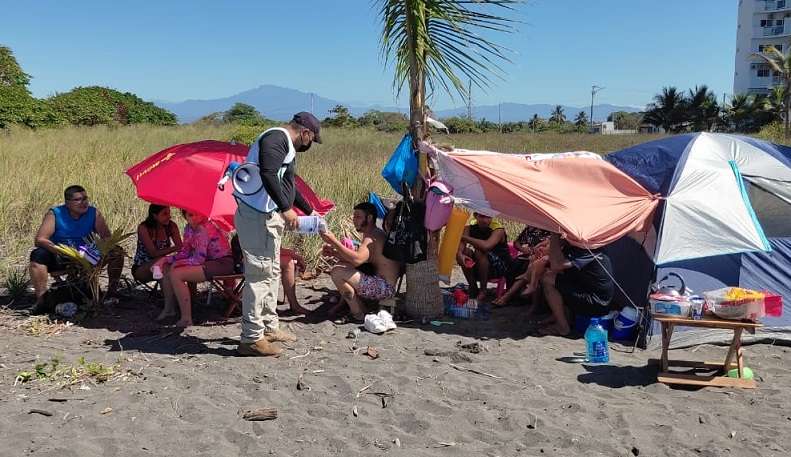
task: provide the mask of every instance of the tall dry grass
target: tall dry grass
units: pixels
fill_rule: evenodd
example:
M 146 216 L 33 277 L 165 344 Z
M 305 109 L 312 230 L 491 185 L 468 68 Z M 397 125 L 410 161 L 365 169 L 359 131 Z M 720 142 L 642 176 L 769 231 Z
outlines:
M 81 184 L 87 189 L 93 204 L 103 212 L 112 228 L 120 227 L 130 231 L 144 218 L 147 204 L 137 199 L 131 182 L 122 171 L 148 155 L 174 144 L 208 139 L 229 140 L 234 134 L 231 126 L 193 126 L 171 127 L 138 126 L 118 128 L 99 127 L 33 131 L 17 130 L 0 134 L 0 257 L 0 276 L 10 268 L 25 265 L 37 229 L 47 208 L 61 203 L 63 189 L 70 184 Z M 335 201 L 339 208 L 329 216 L 330 227 L 339 232 L 349 218 L 354 204 L 365 199 L 369 191 L 391 196 L 392 192 L 380 175 L 380 171 L 402 135 L 386 134 L 363 129 L 348 130 L 328 129 L 323 134 L 325 142 L 299 157 L 299 172 L 314 188 L 318 194 Z M 508 152 L 554 152 L 582 150 L 604 153 L 653 139 L 644 135 L 616 136 L 543 134 L 518 133 L 503 135 L 494 133 L 481 135 L 437 135 L 434 140 L 460 147 Z M 318 237 L 308 237 L 298 241 L 288 236 L 287 244 L 298 244 L 308 256 L 314 258 L 320 244 Z M 510 233 L 519 229 L 515 224 L 509 224 Z

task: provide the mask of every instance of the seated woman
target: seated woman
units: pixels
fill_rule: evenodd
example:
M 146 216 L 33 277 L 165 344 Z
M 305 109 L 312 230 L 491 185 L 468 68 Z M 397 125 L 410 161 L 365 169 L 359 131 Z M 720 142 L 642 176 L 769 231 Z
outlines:
M 179 327 L 188 327 L 193 325 L 191 311 L 191 295 L 188 283 L 204 282 L 214 277 L 234 274 L 234 263 L 229 243 L 225 233 L 220 230 L 204 216 L 183 210 L 182 214 L 188 222 L 184 230 L 184 238 L 182 246 L 178 253 L 160 258 L 155 264 L 160 266 L 164 274 L 162 286 L 165 297 L 165 307 L 156 320 L 161 320 L 176 315 L 174 300 L 178 302 L 180 313 L 180 319 L 175 325 Z
M 519 254 L 513 263 L 512 275 L 516 275 L 510 287 L 503 296 L 493 302 L 493 306 L 503 306 L 512 300 L 521 290 L 524 297 L 531 295 L 539 287 L 539 281 L 548 261 L 546 257 L 548 246 L 548 240 L 551 232 L 526 225 L 513 244 Z M 537 304 L 538 295 L 534 295 L 533 305 Z
M 183 244 L 177 224 L 172 220 L 170 207 L 150 203 L 147 218 L 137 227 L 137 246 L 131 270 L 133 277 L 139 282 L 149 282 L 154 280 L 151 269 L 155 262 L 164 256 L 180 250 Z

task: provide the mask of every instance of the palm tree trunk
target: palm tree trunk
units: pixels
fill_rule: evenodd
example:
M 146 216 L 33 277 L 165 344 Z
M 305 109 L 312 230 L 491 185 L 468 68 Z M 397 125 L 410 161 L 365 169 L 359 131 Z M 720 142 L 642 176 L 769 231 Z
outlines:
M 419 46 L 416 30 L 417 21 L 422 19 L 424 15 L 422 11 L 416 11 L 412 7 L 420 8 L 424 6 L 420 3 L 407 2 L 406 11 L 406 19 L 407 35 L 409 40 L 410 94 L 410 130 L 413 140 L 413 146 L 417 152 L 419 143 L 425 138 L 425 70 L 422 64 L 425 60 L 422 55 L 423 51 Z M 419 170 L 421 175 L 425 176 L 427 169 L 427 161 L 423 155 L 419 153 L 420 165 Z

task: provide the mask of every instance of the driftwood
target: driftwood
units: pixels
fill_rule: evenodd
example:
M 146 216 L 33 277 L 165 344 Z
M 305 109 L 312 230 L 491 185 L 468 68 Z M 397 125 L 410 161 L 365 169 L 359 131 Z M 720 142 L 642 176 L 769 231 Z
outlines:
M 242 419 L 249 421 L 263 421 L 276 419 L 278 417 L 278 413 L 276 409 L 272 408 L 262 408 L 258 409 L 245 411 L 242 414 Z

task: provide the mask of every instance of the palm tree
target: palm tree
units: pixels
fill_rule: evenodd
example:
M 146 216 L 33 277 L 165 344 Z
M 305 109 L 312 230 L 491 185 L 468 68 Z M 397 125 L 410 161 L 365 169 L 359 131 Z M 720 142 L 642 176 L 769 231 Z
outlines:
M 791 51 L 786 52 L 785 54 L 781 52 L 771 44 L 764 52 L 752 54 L 761 58 L 770 66 L 773 71 L 781 77 L 784 97 L 783 97 L 784 127 L 784 134 L 788 138 L 791 125 L 791 116 L 789 115 L 791 112 Z
M 717 101 L 716 96 L 706 85 L 702 85 L 689 90 L 686 106 L 686 116 L 691 123 L 694 131 L 710 131 L 713 127 L 719 115 L 720 108 Z
M 577 129 L 582 129 L 587 127 L 589 123 L 588 120 L 588 116 L 586 112 L 584 111 L 580 111 L 576 116 L 574 122 L 575 126 L 579 128 Z
M 378 0 L 382 24 L 381 52 L 386 62 L 394 65 L 394 87 L 399 93 L 408 80 L 410 108 L 410 128 L 416 152 L 418 143 L 426 136 L 426 89 L 441 88 L 452 97 L 455 90 L 465 100 L 473 83 L 481 89 L 490 83 L 489 75 L 499 76 L 501 72 L 498 62 L 508 60 L 503 47 L 477 34 L 477 30 L 510 32 L 513 21 L 504 17 L 489 13 L 486 9 L 512 10 L 517 0 Z M 420 294 L 441 299 L 436 269 L 433 259 L 407 269 L 407 306 L 422 308 L 422 300 L 410 297 L 410 283 L 416 289 L 421 288 Z M 424 177 L 429 173 L 425 154 L 419 154 L 420 172 Z M 437 246 L 438 234 L 433 234 L 430 244 Z M 426 305 L 433 309 L 435 305 L 433 298 L 426 301 Z M 462 81 L 462 77 L 470 83 L 467 88 Z
M 566 118 L 565 116 L 563 107 L 561 105 L 557 105 L 553 110 L 549 118 L 550 123 L 558 124 L 562 124 L 566 122 Z
M 513 20 L 486 12 L 487 8 L 498 8 L 511 11 L 518 0 L 384 0 L 379 1 L 383 30 L 381 40 L 381 51 L 387 62 L 392 62 L 395 68 L 394 87 L 399 93 L 408 80 L 410 93 L 410 129 L 416 143 L 425 136 L 425 121 L 426 85 L 432 91 L 437 88 L 441 88 L 450 95 L 455 91 L 465 100 L 469 94 L 461 77 L 480 88 L 488 87 L 491 75 L 500 76 L 501 70 L 497 61 L 508 61 L 503 47 L 477 34 L 475 30 L 508 32 L 512 30 Z M 421 154 L 421 171 L 425 172 L 424 158 Z
M 746 94 L 737 94 L 732 97 L 729 104 L 725 110 L 725 116 L 729 124 L 738 132 L 744 132 L 750 130 L 750 123 L 755 111 L 755 107 L 753 101 L 753 97 Z
M 685 129 L 685 119 L 686 100 L 683 93 L 679 91 L 676 87 L 664 87 L 661 93 L 654 96 L 654 102 L 649 104 L 644 117 L 644 121 L 652 125 L 662 127 L 666 132 L 673 133 L 678 133 Z
M 774 86 L 763 100 L 763 109 L 771 113 L 772 113 L 773 121 L 782 121 L 787 117 L 784 110 L 785 90 L 783 86 Z
M 540 127 L 543 122 L 543 119 L 538 116 L 538 114 L 534 114 L 533 116 L 527 124 L 528 128 L 529 128 L 534 132 Z

